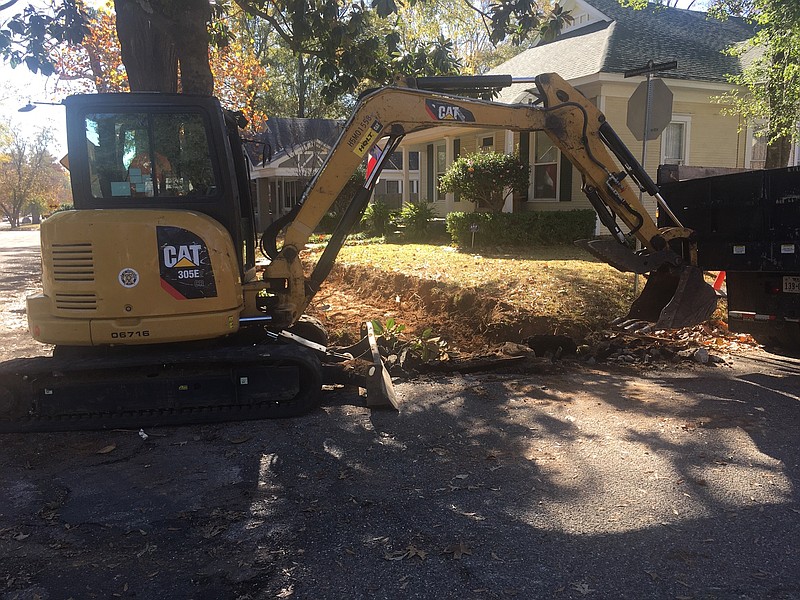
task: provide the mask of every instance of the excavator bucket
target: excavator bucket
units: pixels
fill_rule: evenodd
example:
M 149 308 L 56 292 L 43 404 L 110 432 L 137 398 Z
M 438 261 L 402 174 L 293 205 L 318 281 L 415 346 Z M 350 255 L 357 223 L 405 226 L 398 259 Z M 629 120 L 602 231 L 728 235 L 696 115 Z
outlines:
M 673 267 L 669 265 L 662 265 L 659 269 L 650 273 L 646 284 L 640 295 L 634 302 L 626 319 L 654 322 L 659 329 L 670 329 L 696 325 L 710 318 L 716 308 L 717 296 L 713 288 L 704 280 L 702 271 L 694 266 Z

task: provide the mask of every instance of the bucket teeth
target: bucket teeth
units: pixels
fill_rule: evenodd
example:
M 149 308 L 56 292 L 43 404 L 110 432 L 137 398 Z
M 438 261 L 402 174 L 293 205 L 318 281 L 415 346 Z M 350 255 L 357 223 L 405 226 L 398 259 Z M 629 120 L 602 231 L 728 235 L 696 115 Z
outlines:
M 717 296 L 713 288 L 705 282 L 702 271 L 696 267 L 686 266 L 679 269 L 665 266 L 651 274 L 642 292 L 632 305 L 626 319 L 643 320 L 653 322 L 658 329 L 674 329 L 699 324 L 710 318 L 716 308 Z

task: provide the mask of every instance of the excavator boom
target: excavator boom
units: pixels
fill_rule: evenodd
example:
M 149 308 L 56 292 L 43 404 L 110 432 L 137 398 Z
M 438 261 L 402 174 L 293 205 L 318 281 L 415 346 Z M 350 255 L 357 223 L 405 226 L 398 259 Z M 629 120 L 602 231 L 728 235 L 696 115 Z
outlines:
M 394 86 L 377 90 L 362 97 L 321 169 L 308 186 L 296 212 L 287 220 L 282 251 L 274 250 L 266 278 L 288 279 L 302 267 L 295 258 L 365 156 L 383 138 L 389 138 L 381 156 L 386 159 L 406 134 L 433 127 L 450 126 L 545 132 L 582 175 L 583 189 L 613 239 L 587 241 L 583 247 L 620 270 L 649 274 L 660 294 L 646 293 L 629 317 L 650 319 L 663 327 L 678 327 L 703 321 L 713 312 L 717 298 L 698 270 L 690 268 L 697 263 L 693 232 L 679 225 L 659 229 L 639 199 L 640 189 L 655 197 L 664 210 L 670 211 L 651 179 L 628 150 L 597 107 L 557 74 L 542 74 L 534 79 L 542 106 L 527 104 L 511 105 L 442 93 L 437 88 L 452 89 L 454 78 L 443 78 L 443 85 L 435 77 L 413 82 L 429 89 Z M 366 206 L 381 167 L 379 163 L 349 208 L 305 288 L 290 291 L 291 312 L 300 315 L 327 276 L 343 240 Z M 637 240 L 644 249 L 641 253 L 630 250 Z M 672 307 L 662 317 L 661 312 L 668 304 Z M 510 77 L 500 84 L 511 84 Z

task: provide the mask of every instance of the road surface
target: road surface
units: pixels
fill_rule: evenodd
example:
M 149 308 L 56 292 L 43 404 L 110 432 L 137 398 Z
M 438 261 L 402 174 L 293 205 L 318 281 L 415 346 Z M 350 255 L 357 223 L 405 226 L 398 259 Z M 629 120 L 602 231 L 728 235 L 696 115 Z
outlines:
M 290 420 L 162 429 L 2 436 L 0 459 L 0 596 L 3 600 L 88 598 L 203 599 L 534 599 L 725 599 L 800 598 L 800 449 L 800 366 L 795 359 L 756 353 L 716 366 L 662 364 L 643 370 L 562 361 L 541 372 L 438 376 L 397 383 L 402 412 L 369 412 L 352 389 L 328 392 L 321 407 L 305 417 Z M 0 232 L 1 286 L 6 320 L 18 324 L 21 296 L 34 286 L 38 261 L 34 234 Z M 4 328 L 4 358 L 15 353 L 5 341 L 25 338 L 23 329 Z

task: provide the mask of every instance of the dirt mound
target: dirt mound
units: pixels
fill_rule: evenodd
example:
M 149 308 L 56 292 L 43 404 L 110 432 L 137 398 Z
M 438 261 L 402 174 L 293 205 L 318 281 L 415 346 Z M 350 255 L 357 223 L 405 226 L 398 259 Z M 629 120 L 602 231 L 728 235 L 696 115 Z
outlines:
M 589 332 L 586 327 L 564 318 L 536 315 L 481 290 L 413 276 L 398 272 L 392 273 L 364 265 L 336 265 L 312 308 L 312 312 L 324 321 L 335 339 L 347 341 L 358 335 L 357 328 L 362 321 L 370 319 L 384 320 L 392 318 L 406 326 L 405 333 L 412 336 L 419 335 L 428 328 L 449 341 L 452 347 L 467 352 L 477 351 L 508 341 L 520 341 L 537 334 L 564 334 L 580 340 Z

